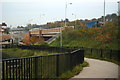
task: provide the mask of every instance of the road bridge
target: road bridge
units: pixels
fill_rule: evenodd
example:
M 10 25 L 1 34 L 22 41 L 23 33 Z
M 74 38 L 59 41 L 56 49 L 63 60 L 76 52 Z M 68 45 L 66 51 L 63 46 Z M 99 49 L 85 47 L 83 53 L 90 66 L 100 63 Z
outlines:
M 49 43 L 54 40 L 55 40 L 56 37 L 58 37 L 62 30 L 63 30 L 67 27 L 59 27 L 55 28 L 45 29 L 33 30 L 26 32 L 28 33 L 14 34 L 8 34 L 0 36 L 0 38 L 1 42 L 4 38 L 5 40 L 8 39 L 14 39 L 14 42 L 16 38 L 16 40 L 20 40 L 18 42 L 22 40 L 25 39 L 29 40 L 31 37 L 36 36 L 37 38 L 41 38 L 41 37 L 45 39 L 45 41 L 47 41 Z M 70 29 L 70 27 L 74 28 L 74 26 L 68 26 Z M 50 39 L 50 40 L 49 41 L 49 39 Z
M 63 29 L 64 31 L 64 28 L 62 27 L 58 27 L 58 28 L 44 29 L 37 30 L 31 31 L 29 33 L 30 37 L 31 36 L 43 37 L 45 40 L 46 41 L 48 40 L 51 41 L 48 39 L 52 38 L 53 40 L 53 36 L 55 39 L 58 35 L 59 34 L 60 34 Z

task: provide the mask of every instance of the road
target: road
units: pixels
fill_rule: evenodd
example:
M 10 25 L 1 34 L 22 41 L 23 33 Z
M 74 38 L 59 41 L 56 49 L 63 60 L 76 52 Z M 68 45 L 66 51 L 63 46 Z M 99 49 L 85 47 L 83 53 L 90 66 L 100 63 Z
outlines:
M 118 65 L 115 64 L 110 62 L 99 60 L 93 59 L 85 58 L 85 62 L 86 60 L 89 64 L 89 67 L 85 67 L 79 74 L 75 76 L 68 80 L 74 80 L 76 78 L 118 78 L 118 71 L 119 69 L 120 70 L 119 68 L 118 70 L 118 66 Z

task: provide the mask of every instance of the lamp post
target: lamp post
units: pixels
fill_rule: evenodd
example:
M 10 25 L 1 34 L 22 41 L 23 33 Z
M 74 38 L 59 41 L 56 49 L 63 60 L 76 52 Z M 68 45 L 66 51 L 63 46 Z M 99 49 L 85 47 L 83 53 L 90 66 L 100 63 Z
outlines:
M 40 30 L 41 30 L 39 26 L 39 38 L 42 36 L 40 36 L 41 32 Z M 43 16 L 45 16 L 45 14 L 40 14 L 40 18 Z
M 120 1 L 116 2 L 118 3 L 118 26 L 120 26 L 120 6 L 119 8 L 120 4 L 119 6 L 120 2 Z M 120 27 L 119 28 L 120 30 Z
M 104 27 L 105 25 L 105 0 L 104 1 L 104 13 L 103 22 Z
M 40 14 L 40 18 L 43 18 L 41 17 L 46 15 L 44 14 Z
M 76 27 L 76 14 L 71 14 L 75 16 L 75 23 L 74 30 Z
M 72 5 L 72 3 L 68 3 L 66 1 L 65 6 L 65 28 L 66 26 L 66 22 L 67 10 L 67 5 L 69 5 L 67 4 Z
M 62 49 L 62 27 L 60 27 L 60 46 Z
M 116 2 L 118 3 L 118 16 L 120 16 L 120 8 L 119 7 L 120 1 Z

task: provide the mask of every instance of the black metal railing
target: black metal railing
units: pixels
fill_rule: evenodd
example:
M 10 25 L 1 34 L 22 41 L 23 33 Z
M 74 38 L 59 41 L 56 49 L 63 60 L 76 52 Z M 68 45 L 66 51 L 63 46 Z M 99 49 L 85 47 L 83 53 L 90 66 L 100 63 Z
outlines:
M 96 58 L 109 60 L 113 60 L 120 63 L 120 50 L 116 50 L 104 49 L 100 49 L 88 48 L 84 48 L 85 53 L 84 51 L 84 53 L 86 57 Z
M 26 49 L 35 50 L 42 51 L 55 52 L 61 53 L 62 52 L 70 52 L 74 50 L 76 50 L 76 49 L 68 47 L 56 47 L 44 45 L 2 45 L 2 48 L 5 48 L 3 49 L 8 48 L 17 48 Z M 77 49 L 78 49 L 78 48 L 77 47 Z
M 98 59 L 102 59 L 114 61 L 120 63 L 120 50 L 104 49 L 100 49 L 92 48 L 78 47 L 68 47 L 68 49 L 73 49 L 71 50 L 79 49 L 84 50 L 84 53 L 85 57 L 95 58 Z
M 70 52 L 75 50 L 78 49 L 84 50 L 85 57 L 97 58 L 101 59 L 105 59 L 114 60 L 120 63 L 120 50 L 105 49 L 98 49 L 92 48 L 78 47 L 61 47 L 63 48 L 57 47 L 44 46 L 36 45 L 20 45 L 14 46 L 16 45 L 13 46 L 7 45 L 3 48 L 16 47 L 18 47 L 23 49 L 27 49 L 40 50 L 40 51 L 43 50 L 43 51 L 56 52 L 60 53 L 63 52 L 61 53 L 66 52 Z
M 42 78 L 56 78 L 66 71 L 70 70 L 77 65 L 82 64 L 84 60 L 84 50 L 77 50 L 67 53 L 65 53 L 50 55 L 41 56 L 31 57 L 9 59 L 6 59 L 2 60 L 2 78 L 3 80 L 8 79 L 13 79 L 11 80 L 15 79 L 19 80 L 23 79 L 27 79 L 31 80 L 35 78 L 37 79 Z
M 37 50 L 42 51 L 55 52 L 61 53 L 62 52 L 70 52 L 75 50 L 75 49 L 68 47 L 54 47 L 50 46 L 36 45 L 19 45 L 16 47 L 23 49 Z

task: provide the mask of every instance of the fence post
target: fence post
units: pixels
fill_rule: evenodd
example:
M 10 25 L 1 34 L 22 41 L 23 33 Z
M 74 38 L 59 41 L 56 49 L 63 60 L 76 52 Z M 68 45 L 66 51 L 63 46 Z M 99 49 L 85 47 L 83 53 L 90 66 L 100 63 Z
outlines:
M 35 79 L 38 79 L 38 74 L 37 76 L 38 72 L 37 74 L 38 68 L 38 61 L 36 57 L 34 58 L 35 60 L 34 59 L 35 63 L 35 66 L 34 64 L 35 72 Z
M 92 47 L 91 50 L 91 56 L 93 56 L 92 51 Z
M 5 72 L 4 67 L 5 69 L 4 61 L 2 61 L 2 79 L 4 80 L 5 78 L 5 74 L 4 76 Z
M 69 54 L 70 58 L 70 69 L 72 69 L 72 54 L 73 53 Z
M 56 55 L 56 77 L 60 76 L 59 75 L 59 55 Z
M 110 59 L 112 59 L 112 49 L 110 52 Z
M 83 60 L 81 60 L 83 64 L 84 60 L 84 57 L 85 53 L 84 55 L 84 50 L 80 50 L 80 51 L 82 55 L 81 59 Z
M 118 56 L 117 57 L 118 62 L 120 62 L 120 57 L 119 59 L 120 55 L 119 52 L 120 54 L 120 50 L 118 50 L 117 53 Z
M 102 53 L 102 49 L 100 49 L 101 53 L 101 59 L 103 57 Z
M 84 50 L 80 50 L 78 51 L 79 57 L 80 59 L 79 64 L 82 64 L 84 61 Z
M 91 49 L 91 54 L 92 52 L 92 47 Z

